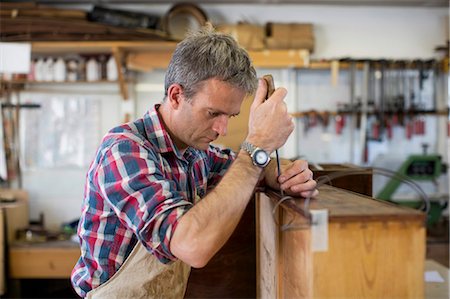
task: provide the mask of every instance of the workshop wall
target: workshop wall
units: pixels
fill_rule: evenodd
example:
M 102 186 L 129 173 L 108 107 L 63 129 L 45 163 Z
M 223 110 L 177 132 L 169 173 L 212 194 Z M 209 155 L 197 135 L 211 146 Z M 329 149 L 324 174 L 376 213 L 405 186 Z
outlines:
M 449 35 L 449 11 L 442 8 L 416 7 L 342 6 L 310 5 L 291 5 L 269 4 L 254 5 L 244 4 L 206 4 L 201 6 L 211 20 L 214 25 L 226 23 L 236 23 L 241 21 L 263 25 L 267 22 L 277 22 L 284 23 L 291 22 L 310 23 L 314 24 L 315 48 L 312 58 L 340 58 L 344 57 L 361 58 L 396 58 L 401 59 L 420 58 L 424 59 L 435 57 L 434 47 L 445 43 Z M 111 5 L 110 7 L 158 14 L 162 16 L 170 9 L 171 5 L 133 5 Z M 87 6 L 77 6 L 77 8 L 86 8 Z
M 88 105 L 92 103 L 92 107 L 85 107 L 90 110 L 94 109 L 97 114 L 90 127 L 85 130 L 86 143 L 89 143 L 90 153 L 85 153 L 89 162 L 83 164 L 61 165 L 31 165 L 23 169 L 22 176 L 22 184 L 29 193 L 30 197 L 30 219 L 37 220 L 43 214 L 46 227 L 54 229 L 58 229 L 62 223 L 74 220 L 79 217 L 81 209 L 86 175 L 90 161 L 94 158 L 96 150 L 101 138 L 107 131 L 121 122 L 122 118 L 121 110 L 122 100 L 118 92 L 118 87 L 114 84 L 109 85 L 101 84 L 101 87 L 87 84 L 81 84 L 77 86 L 64 86 L 64 90 L 61 90 L 61 86 L 41 85 L 39 90 L 21 93 L 21 102 L 34 102 L 38 100 L 44 104 L 56 98 L 66 101 L 75 95 L 82 96 Z M 68 113 L 61 116 L 77 122 L 77 115 L 72 115 Z M 30 111 L 29 114 L 37 113 L 36 117 L 47 117 L 39 114 L 43 111 Z M 28 147 L 40 146 L 28 141 Z M 93 141 L 87 138 L 97 135 L 97 140 Z M 22 165 L 26 166 L 26 161 L 22 161 Z M 53 153 L 47 151 L 48 155 Z M 45 140 L 45 136 L 40 136 Z

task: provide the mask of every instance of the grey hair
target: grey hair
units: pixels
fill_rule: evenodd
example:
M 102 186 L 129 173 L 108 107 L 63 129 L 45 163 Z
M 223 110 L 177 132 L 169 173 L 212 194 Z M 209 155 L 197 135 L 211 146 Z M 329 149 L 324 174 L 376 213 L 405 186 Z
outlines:
M 177 45 L 168 67 L 165 78 L 165 98 L 167 97 L 168 89 L 172 84 L 176 83 L 182 86 L 187 99 L 191 99 L 196 93 L 204 81 L 213 78 L 226 82 L 237 88 L 242 90 L 248 94 L 253 94 L 257 86 L 257 79 L 256 72 L 246 51 L 238 45 L 235 39 L 228 35 L 214 31 L 211 25 L 204 27 L 200 30 L 189 35 Z

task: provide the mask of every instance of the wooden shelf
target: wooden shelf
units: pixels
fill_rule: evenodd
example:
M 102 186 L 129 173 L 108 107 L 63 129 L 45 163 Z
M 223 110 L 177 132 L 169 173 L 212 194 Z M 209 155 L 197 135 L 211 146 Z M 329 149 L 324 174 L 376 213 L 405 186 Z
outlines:
M 101 80 L 95 81 L 32 81 L 24 79 L 16 79 L 14 80 L 0 80 L 0 84 L 43 84 L 41 85 L 48 84 L 74 84 L 72 85 L 81 84 L 116 84 L 118 83 L 117 79 L 116 81 Z
M 79 53 L 83 54 L 92 53 L 111 53 L 115 48 L 120 49 L 125 52 L 137 52 L 160 51 L 173 51 L 176 46 L 176 42 L 156 41 L 83 41 L 73 41 L 67 42 L 32 42 L 32 52 L 38 54 L 58 54 Z
M 306 61 L 309 60 L 309 51 L 305 50 L 263 50 L 261 51 L 248 51 L 250 57 L 255 67 L 268 68 L 280 68 L 293 67 L 298 68 L 306 66 Z M 146 72 L 153 69 L 164 68 L 168 66 L 172 53 L 173 49 L 158 50 L 135 52 L 134 51 L 127 56 L 126 65 L 131 70 L 142 71 Z
M 123 63 L 129 55 L 143 53 L 154 53 L 158 58 L 152 58 L 151 62 L 158 62 L 165 61 L 167 64 L 158 64 L 157 67 L 163 67 L 167 66 L 170 56 L 177 44 L 173 42 L 157 41 L 76 41 L 66 42 L 32 42 L 32 53 L 40 55 L 55 55 L 78 54 L 92 54 L 109 53 L 113 55 L 117 65 L 118 70 L 122 69 Z M 122 97 L 125 101 L 129 98 L 127 83 L 121 70 L 118 74 L 119 76 L 118 81 Z M 138 67 L 132 68 L 126 63 L 127 68 L 131 70 L 142 70 Z M 164 59 L 160 59 L 159 55 L 164 55 Z M 151 69 L 155 67 L 154 66 L 149 68 Z
M 32 42 L 32 50 L 33 54 L 53 55 L 73 53 L 86 54 L 93 53 L 111 53 L 120 52 L 120 58 L 125 57 L 127 68 L 131 70 L 142 71 L 148 71 L 157 68 L 166 68 L 170 60 L 172 54 L 177 44 L 176 42 L 158 41 L 151 41 L 147 42 L 139 41 L 101 41 L 97 42 L 87 41 L 75 41 L 73 42 Z M 269 68 L 282 67 L 306 67 L 305 61 L 309 60 L 309 50 L 263 50 L 261 51 L 248 51 L 253 62 L 256 67 L 265 67 Z
M 71 42 L 31 42 L 33 54 L 44 55 L 50 55 L 110 53 L 114 56 L 118 68 L 120 71 L 124 62 L 128 70 L 148 72 L 154 69 L 163 69 L 167 68 L 173 52 L 177 44 L 176 42 L 158 41 L 95 41 L 75 41 Z M 271 68 L 288 67 L 305 67 L 305 61 L 309 61 L 309 52 L 306 50 L 266 50 L 262 51 L 248 51 L 255 67 Z M 119 77 L 118 81 L 123 99 L 128 99 L 128 89 L 122 72 L 119 72 Z

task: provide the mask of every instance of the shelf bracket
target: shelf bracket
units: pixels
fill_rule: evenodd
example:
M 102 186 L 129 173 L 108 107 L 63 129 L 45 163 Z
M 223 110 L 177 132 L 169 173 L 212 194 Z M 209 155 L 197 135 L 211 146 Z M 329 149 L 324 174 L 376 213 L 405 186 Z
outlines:
M 123 53 L 120 48 L 116 47 L 112 47 L 112 53 L 114 57 L 117 66 L 118 74 L 118 79 L 120 91 L 122 96 L 123 100 L 128 100 L 129 96 L 128 95 L 128 87 L 126 83 L 126 81 L 124 77 L 122 65 L 122 61 Z

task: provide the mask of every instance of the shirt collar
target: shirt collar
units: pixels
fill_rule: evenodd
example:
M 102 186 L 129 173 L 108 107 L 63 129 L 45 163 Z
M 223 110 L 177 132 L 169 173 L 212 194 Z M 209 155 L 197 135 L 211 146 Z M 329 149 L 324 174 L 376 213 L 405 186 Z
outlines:
M 168 132 L 165 127 L 160 115 L 158 111 L 160 104 L 156 104 L 153 108 L 148 111 L 144 116 L 144 125 L 145 129 L 148 139 L 155 147 L 160 153 L 164 153 L 173 152 L 179 159 L 183 159 L 183 156 L 174 143 Z M 186 152 L 190 152 L 190 147 Z

